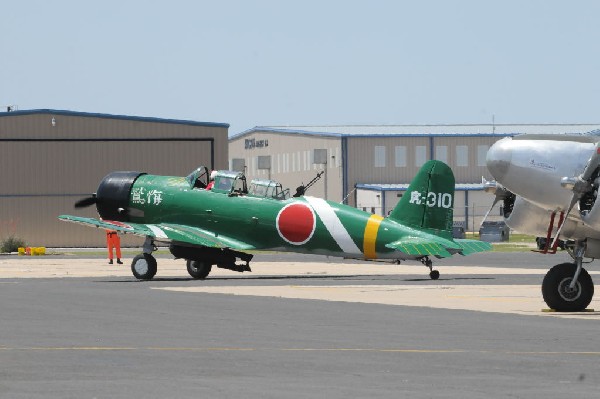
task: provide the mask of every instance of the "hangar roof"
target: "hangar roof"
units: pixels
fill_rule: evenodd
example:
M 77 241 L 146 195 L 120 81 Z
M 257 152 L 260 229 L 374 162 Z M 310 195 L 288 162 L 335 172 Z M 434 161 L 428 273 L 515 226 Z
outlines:
M 98 113 L 93 113 L 73 111 L 64 110 L 42 109 L 35 109 L 31 110 L 20 110 L 8 112 L 0 112 L 0 117 L 7 117 L 23 115 L 42 114 L 46 114 L 70 116 L 111 119 L 125 120 L 160 123 L 179 124 L 196 126 L 219 127 L 229 128 L 230 125 L 226 123 L 202 122 L 192 121 L 187 120 L 169 119 L 150 117 L 129 116 Z
M 301 126 L 258 126 L 231 136 L 230 140 L 258 132 L 269 132 L 287 134 L 316 135 L 330 137 L 339 137 L 350 136 L 354 137 L 369 136 L 386 136 L 453 135 L 463 136 L 470 135 L 510 136 L 520 134 L 583 134 L 600 128 L 600 124 L 441 124 L 437 125 L 430 124 L 426 125 L 323 125 Z

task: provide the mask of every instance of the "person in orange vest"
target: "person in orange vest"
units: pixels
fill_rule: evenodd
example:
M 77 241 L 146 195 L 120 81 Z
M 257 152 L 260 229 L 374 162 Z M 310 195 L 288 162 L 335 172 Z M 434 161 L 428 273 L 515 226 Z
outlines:
M 120 239 L 116 230 L 107 230 L 106 232 L 107 244 L 109 256 L 109 264 L 113 264 L 113 247 L 115 250 L 118 264 L 122 264 L 121 257 Z

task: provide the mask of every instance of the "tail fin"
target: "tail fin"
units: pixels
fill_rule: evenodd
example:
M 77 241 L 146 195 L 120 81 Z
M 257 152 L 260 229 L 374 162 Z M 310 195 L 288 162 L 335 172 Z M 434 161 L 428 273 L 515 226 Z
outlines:
M 452 239 L 453 212 L 455 181 L 453 173 L 449 166 L 440 161 L 430 160 L 424 164 L 411 182 L 406 192 L 388 217 L 390 219 L 411 227 L 427 231 L 445 238 Z

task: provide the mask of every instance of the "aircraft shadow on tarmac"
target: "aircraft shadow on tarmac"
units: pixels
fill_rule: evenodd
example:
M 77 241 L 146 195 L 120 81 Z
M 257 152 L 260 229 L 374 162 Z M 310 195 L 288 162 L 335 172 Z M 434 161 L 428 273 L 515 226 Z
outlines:
M 429 278 L 395 278 L 391 279 L 389 275 L 296 275 L 290 275 L 288 276 L 264 276 L 242 277 L 214 277 L 204 280 L 194 279 L 190 277 L 173 277 L 155 278 L 152 280 L 139 280 L 135 279 L 121 280 L 98 280 L 94 282 L 111 283 L 142 283 L 165 282 L 176 282 L 195 281 L 199 282 L 208 281 L 254 281 L 269 280 L 274 281 L 279 280 L 283 281 L 288 280 L 333 280 L 337 281 L 342 280 L 353 280 L 358 279 L 372 281 L 380 281 L 389 282 L 393 281 L 416 282 L 424 282 L 433 281 Z M 440 278 L 435 282 L 472 281 L 495 280 L 496 277 L 457 277 L 453 278 Z

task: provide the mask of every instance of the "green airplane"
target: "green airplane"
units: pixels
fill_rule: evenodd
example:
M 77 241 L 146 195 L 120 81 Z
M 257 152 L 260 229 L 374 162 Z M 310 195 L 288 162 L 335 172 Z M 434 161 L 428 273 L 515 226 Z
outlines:
M 195 279 L 206 279 L 213 266 L 241 272 L 250 270 L 249 263 L 253 256 L 248 251 L 260 250 L 317 254 L 355 259 L 392 261 L 417 260 L 429 268 L 431 279 L 439 279 L 439 271 L 433 270 L 431 257 L 444 258 L 457 253 L 463 255 L 492 250 L 491 244 L 475 240 L 452 238 L 453 206 L 455 180 L 451 169 L 443 162 L 432 160 L 422 166 L 398 204 L 386 218 L 342 204 L 304 195 L 290 197 L 280 184 L 271 180 L 253 180 L 248 188 L 245 176 L 240 172 L 219 171 L 208 191 L 209 173 L 207 167 L 200 167 L 186 177 L 160 176 L 137 172 L 112 172 L 102 180 L 95 194 L 76 203 L 76 208 L 95 205 L 101 219 L 62 215 L 58 219 L 145 237 L 142 253 L 134 257 L 131 267 L 133 275 L 138 279 L 151 280 L 157 272 L 157 261 L 152 255 L 157 243 L 168 244 L 173 257 L 187 260 L 188 273 Z

